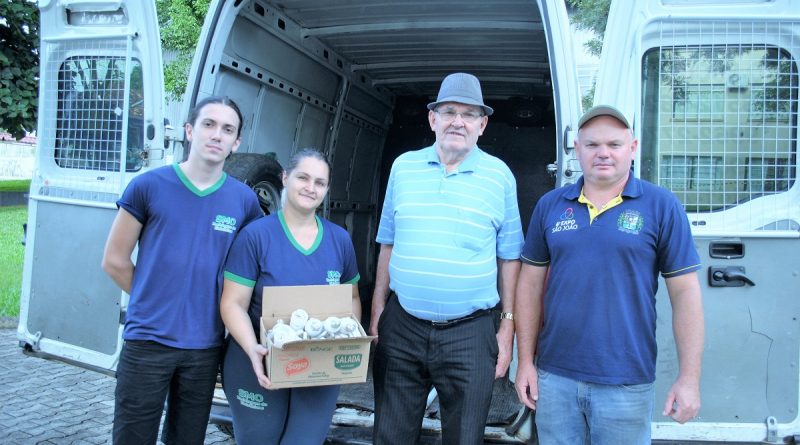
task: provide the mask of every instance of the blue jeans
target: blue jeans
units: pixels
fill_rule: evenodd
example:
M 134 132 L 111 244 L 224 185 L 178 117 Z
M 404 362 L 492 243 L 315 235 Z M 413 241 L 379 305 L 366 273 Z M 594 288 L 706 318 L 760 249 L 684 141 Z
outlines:
M 138 445 L 155 444 L 165 400 L 168 400 L 162 439 L 166 444 L 203 444 L 222 351 L 221 347 L 196 350 L 174 348 L 151 341 L 124 341 L 118 366 L 113 427 L 113 441 L 114 445 L 133 444 Z
M 540 445 L 573 445 L 580 444 L 603 445 L 651 445 L 651 422 L 654 400 L 654 383 L 630 385 L 607 385 L 581 382 L 539 370 L 538 375 L 539 395 L 535 420 Z

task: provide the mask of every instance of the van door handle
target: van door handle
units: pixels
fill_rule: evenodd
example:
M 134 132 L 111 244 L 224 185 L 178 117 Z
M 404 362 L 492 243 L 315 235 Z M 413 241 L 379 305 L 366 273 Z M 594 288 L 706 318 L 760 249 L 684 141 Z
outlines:
M 720 259 L 740 259 L 744 257 L 744 244 L 739 239 L 725 239 L 723 240 L 718 240 L 712 241 L 709 245 L 709 254 L 711 258 Z
M 740 287 L 746 285 L 755 286 L 754 282 L 746 276 L 744 266 L 713 267 L 709 267 L 709 285 L 712 287 Z

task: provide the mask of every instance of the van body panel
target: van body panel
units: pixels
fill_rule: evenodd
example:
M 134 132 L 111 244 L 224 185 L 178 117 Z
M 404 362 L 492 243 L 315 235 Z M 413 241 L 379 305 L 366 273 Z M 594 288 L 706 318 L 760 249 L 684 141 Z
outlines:
M 557 166 L 556 181 L 556 187 L 575 182 L 579 176 L 572 174 L 572 165 L 575 161 L 573 147 L 574 129 L 581 114 L 581 100 L 578 83 L 575 58 L 569 22 L 566 11 L 559 3 L 552 0 L 540 1 L 544 25 L 546 30 L 545 35 L 548 39 L 548 50 L 552 68 L 552 76 L 555 113 L 555 130 L 557 137 L 556 153 L 554 153 L 553 163 Z
M 136 175 L 165 163 L 163 111 L 163 75 L 161 69 L 147 69 L 162 66 L 159 33 L 154 2 L 115 2 L 91 0 L 54 0 L 39 3 L 41 22 L 41 58 L 38 139 L 34 174 L 31 185 L 18 336 L 26 351 L 82 364 L 100 371 L 112 372 L 115 368 L 120 347 L 121 323 L 128 298 L 101 269 L 103 246 L 116 211 L 115 203 L 129 181 Z
M 37 206 L 38 234 L 35 245 L 36 267 L 32 268 L 27 331 L 46 333 L 45 339 L 71 344 L 107 355 L 114 355 L 117 347 L 117 332 L 119 328 L 120 300 L 112 297 L 119 293 L 118 287 L 106 276 L 86 282 L 87 272 L 97 269 L 102 259 L 102 249 L 83 250 L 83 246 L 98 241 L 92 232 L 86 230 L 83 218 L 89 216 L 95 231 L 107 233 L 115 213 L 99 207 L 82 207 L 56 202 L 40 201 Z M 100 335 L 86 336 L 85 325 L 90 324 Z M 93 298 L 94 295 L 105 295 L 113 298 Z M 57 283 L 52 278 L 59 278 Z
M 800 434 L 800 376 L 797 369 L 800 358 L 800 302 L 797 291 L 800 281 L 800 188 L 797 183 L 798 61 L 800 54 L 800 10 L 793 1 L 692 2 L 614 0 L 611 7 L 594 103 L 614 103 L 631 118 L 640 142 L 634 169 L 636 175 L 672 190 L 685 206 L 703 267 L 698 273 L 703 293 L 706 333 L 701 386 L 702 407 L 697 419 L 681 426 L 659 414 L 665 397 L 679 370 L 671 323 L 671 308 L 663 279 L 657 295 L 657 336 L 659 345 L 653 439 L 781 443 Z

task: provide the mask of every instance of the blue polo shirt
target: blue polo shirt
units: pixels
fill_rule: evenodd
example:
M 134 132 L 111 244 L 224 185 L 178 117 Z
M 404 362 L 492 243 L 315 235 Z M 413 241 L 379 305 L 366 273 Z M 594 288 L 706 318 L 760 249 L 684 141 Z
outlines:
M 696 271 L 701 267 L 686 214 L 679 200 L 668 190 L 631 176 L 621 195 L 621 202 L 599 214 L 590 222 L 589 208 L 578 201 L 583 185 L 583 177 L 575 184 L 554 190 L 542 197 L 534 209 L 521 259 L 528 264 L 550 267 L 544 300 L 544 320 L 537 347 L 537 364 L 543 370 L 576 380 L 604 384 L 638 384 L 654 382 L 657 347 L 655 334 L 656 324 L 655 294 L 658 286 L 658 273 L 667 278 Z
M 318 234 L 314 243 L 307 249 L 301 246 L 295 239 L 285 222 L 282 212 L 264 217 L 245 227 L 233 243 L 225 267 L 224 278 L 252 288 L 253 290 L 248 313 L 255 329 L 262 311 L 263 286 L 284 286 L 356 284 L 360 277 L 354 248 L 349 234 L 341 227 L 325 219 L 317 217 Z
M 518 260 L 523 240 L 517 200 L 515 179 L 505 163 L 475 147 L 454 171 L 447 173 L 436 152 L 435 146 L 404 153 L 395 160 L 389 178 L 377 238 L 377 243 L 394 245 L 389 265 L 390 287 L 396 293 L 403 308 L 417 318 L 440 321 L 458 318 L 478 310 L 494 307 L 499 301 L 497 286 L 497 259 Z
M 223 341 L 224 328 L 219 312 L 219 300 L 222 290 L 224 262 L 236 235 L 243 226 L 263 216 L 256 196 L 248 186 L 225 174 L 213 186 L 201 191 L 194 186 L 177 164 L 157 168 L 136 177 L 130 182 L 117 204 L 143 225 L 138 242 L 138 252 L 123 335 L 124 340 L 151 340 L 171 347 L 189 349 L 202 349 L 220 346 Z

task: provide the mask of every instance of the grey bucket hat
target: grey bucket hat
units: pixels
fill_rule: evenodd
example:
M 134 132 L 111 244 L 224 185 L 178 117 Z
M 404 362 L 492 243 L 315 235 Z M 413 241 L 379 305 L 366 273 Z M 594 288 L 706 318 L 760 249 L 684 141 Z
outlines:
M 629 129 L 631 128 L 628 120 L 622 112 L 616 108 L 609 105 L 598 105 L 589 109 L 578 121 L 578 129 L 582 128 L 590 120 L 600 116 L 610 116 L 616 119 Z
M 440 103 L 449 102 L 453 102 L 481 107 L 487 116 L 492 115 L 494 110 L 490 107 L 484 104 L 479 80 L 473 75 L 465 73 L 454 73 L 447 76 L 442 82 L 438 95 L 437 100 L 428 104 L 427 109 L 434 110 Z

